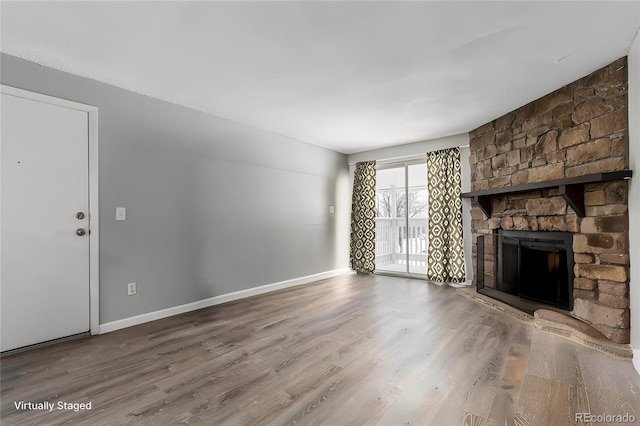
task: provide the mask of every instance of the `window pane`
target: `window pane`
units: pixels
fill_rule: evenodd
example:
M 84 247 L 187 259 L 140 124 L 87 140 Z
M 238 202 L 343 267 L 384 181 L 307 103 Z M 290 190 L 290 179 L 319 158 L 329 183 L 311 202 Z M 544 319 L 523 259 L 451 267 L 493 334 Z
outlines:
M 408 206 L 409 226 L 407 238 L 407 248 L 409 255 L 409 272 L 417 274 L 426 274 L 427 270 L 428 210 L 427 173 L 427 168 L 426 164 L 408 165 Z

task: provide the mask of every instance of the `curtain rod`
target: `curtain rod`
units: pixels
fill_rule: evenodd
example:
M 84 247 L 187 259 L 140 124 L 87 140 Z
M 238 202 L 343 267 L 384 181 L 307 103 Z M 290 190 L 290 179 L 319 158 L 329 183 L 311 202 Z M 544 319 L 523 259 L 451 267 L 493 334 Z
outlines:
M 402 156 L 391 157 L 375 160 L 381 163 L 389 162 L 404 161 L 408 161 L 422 158 L 425 154 L 432 151 L 425 151 L 417 154 L 406 155 Z M 462 145 L 456 148 L 469 148 L 470 146 L 468 143 L 467 145 Z M 348 162 L 349 166 L 355 165 L 358 161 L 352 161 Z M 437 151 L 440 149 L 432 150 L 433 151 Z M 364 161 L 371 161 L 369 160 L 361 160 Z M 443 148 L 446 149 L 448 148 Z

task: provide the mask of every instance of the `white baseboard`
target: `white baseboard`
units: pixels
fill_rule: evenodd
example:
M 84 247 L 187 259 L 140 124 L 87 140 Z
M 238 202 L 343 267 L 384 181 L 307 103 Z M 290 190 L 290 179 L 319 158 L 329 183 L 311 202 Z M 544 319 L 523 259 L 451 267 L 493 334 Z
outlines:
M 343 268 L 310 275 L 265 285 L 235 292 L 209 298 L 186 304 L 160 310 L 123 319 L 102 324 L 99 327 L 99 333 L 102 334 L 156 320 L 192 311 L 228 302 L 292 287 L 306 284 L 344 274 L 350 272 L 351 268 Z
M 634 349 L 633 352 L 633 359 L 632 359 L 634 367 L 635 367 L 636 371 L 640 374 L 640 349 Z

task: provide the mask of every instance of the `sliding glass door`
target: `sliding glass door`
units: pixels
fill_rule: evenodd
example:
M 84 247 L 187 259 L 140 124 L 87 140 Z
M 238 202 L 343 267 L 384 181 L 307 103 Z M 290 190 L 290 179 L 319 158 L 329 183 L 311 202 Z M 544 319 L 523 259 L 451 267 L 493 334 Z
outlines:
M 414 162 L 378 166 L 376 181 L 376 270 L 384 272 L 396 273 L 404 275 L 425 275 L 427 271 L 427 238 L 428 212 L 427 171 L 426 162 Z
M 427 171 L 427 167 L 426 163 L 413 164 L 407 165 L 407 212 L 408 230 L 407 237 L 408 247 L 407 252 L 409 260 L 408 263 L 408 272 L 411 274 L 427 274 L 428 211 Z
M 407 272 L 405 246 L 402 239 L 402 233 L 407 221 L 399 211 L 402 204 L 402 199 L 406 194 L 405 188 L 406 182 L 406 166 L 385 168 L 378 166 L 376 180 L 376 270 L 390 272 Z

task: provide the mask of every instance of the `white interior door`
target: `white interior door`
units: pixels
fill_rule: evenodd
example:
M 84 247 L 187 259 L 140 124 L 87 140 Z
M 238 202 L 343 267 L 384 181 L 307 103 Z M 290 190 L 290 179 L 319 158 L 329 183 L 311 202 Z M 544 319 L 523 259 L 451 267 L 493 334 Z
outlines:
M 0 349 L 5 351 L 89 331 L 90 327 L 89 268 L 89 239 L 88 112 L 72 109 L 2 93 L 1 106 L 1 249 L 0 297 L 1 301 L 1 328 Z

